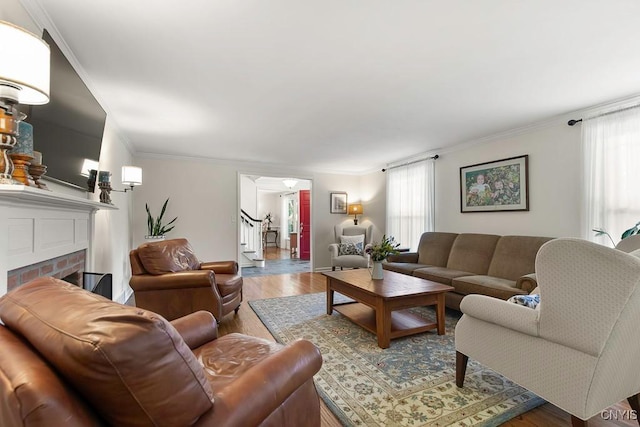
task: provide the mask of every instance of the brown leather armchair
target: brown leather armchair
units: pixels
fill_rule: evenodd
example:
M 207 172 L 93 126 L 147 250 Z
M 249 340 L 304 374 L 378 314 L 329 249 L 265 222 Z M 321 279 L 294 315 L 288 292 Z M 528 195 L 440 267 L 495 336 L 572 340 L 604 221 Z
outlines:
M 232 311 L 238 312 L 242 299 L 242 278 L 238 273 L 238 264 L 234 261 L 209 262 L 201 263 L 186 239 L 172 239 L 156 242 L 146 243 L 131 251 L 130 256 L 132 275 L 129 284 L 134 291 L 136 306 L 158 313 L 168 320 L 172 320 L 200 310 L 210 311 L 218 321 Z
M 217 338 L 217 323 L 209 312 L 201 311 L 171 322 L 154 313 L 134 307 L 119 304 L 65 282 L 49 277 L 37 279 L 16 289 L 0 298 L 0 356 L 0 425 L 37 427 L 52 426 L 217 426 L 320 426 L 320 405 L 312 377 L 321 367 L 322 359 L 318 350 L 310 341 L 298 340 L 286 346 L 261 339 L 238 334 L 230 334 Z

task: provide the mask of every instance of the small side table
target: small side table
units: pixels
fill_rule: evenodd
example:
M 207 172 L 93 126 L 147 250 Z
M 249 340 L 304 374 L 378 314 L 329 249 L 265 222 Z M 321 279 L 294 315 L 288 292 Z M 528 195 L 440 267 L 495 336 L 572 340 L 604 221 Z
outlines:
M 278 230 L 276 229 L 273 229 L 269 230 L 264 230 L 263 233 L 263 246 L 266 248 L 269 243 L 273 243 L 278 247 L 279 247 L 278 238 Z M 270 242 L 268 238 L 269 234 L 271 234 L 273 233 L 275 237 L 274 241 Z
M 298 233 L 290 233 L 290 258 L 294 258 L 297 254 L 298 242 Z

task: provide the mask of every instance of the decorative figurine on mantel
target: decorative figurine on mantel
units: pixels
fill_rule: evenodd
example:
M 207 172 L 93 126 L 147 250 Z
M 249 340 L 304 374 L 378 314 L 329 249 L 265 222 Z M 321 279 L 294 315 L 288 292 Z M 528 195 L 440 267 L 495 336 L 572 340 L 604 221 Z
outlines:
M 36 187 L 47 191 L 51 191 L 41 179 L 42 176 L 46 174 L 47 166 L 42 164 L 42 156 L 41 152 L 33 151 L 33 158 L 29 167 L 29 173 L 33 178 Z
M 111 172 L 107 171 L 99 171 L 98 176 L 98 185 L 101 191 L 100 196 L 100 202 L 107 204 L 112 204 L 110 196 L 110 193 L 112 190 L 110 182 Z
M 26 186 L 30 186 L 35 187 L 36 185 L 29 173 L 29 167 L 33 159 L 33 129 L 32 125 L 23 121 L 18 122 L 17 142 L 13 149 L 9 155 L 14 165 L 14 170 L 12 174 L 13 179 Z

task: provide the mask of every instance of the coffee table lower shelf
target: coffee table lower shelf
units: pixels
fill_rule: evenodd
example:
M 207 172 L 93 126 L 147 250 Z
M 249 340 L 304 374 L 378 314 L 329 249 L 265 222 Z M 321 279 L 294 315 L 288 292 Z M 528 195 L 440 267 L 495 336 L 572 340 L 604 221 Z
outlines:
M 391 311 L 391 323 L 390 338 L 393 339 L 406 336 L 428 331 L 437 328 L 437 323 L 429 323 L 423 318 L 412 313 L 408 310 Z M 362 303 L 355 302 L 336 305 L 332 306 L 334 310 L 339 312 L 353 322 L 374 334 L 378 335 L 378 331 L 376 325 L 376 310 Z

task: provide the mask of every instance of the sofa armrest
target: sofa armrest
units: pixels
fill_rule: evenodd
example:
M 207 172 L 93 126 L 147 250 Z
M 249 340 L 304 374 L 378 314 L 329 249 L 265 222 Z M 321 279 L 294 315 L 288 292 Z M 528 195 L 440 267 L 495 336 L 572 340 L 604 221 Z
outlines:
M 405 252 L 394 255 L 390 255 L 387 257 L 387 261 L 390 262 L 413 263 L 417 263 L 418 261 L 418 253 L 416 252 Z
M 337 257 L 339 252 L 338 247 L 339 249 L 339 245 L 335 243 L 333 243 L 329 245 L 328 249 L 331 254 L 331 257 L 332 259 Z
M 314 374 L 318 372 L 322 364 L 322 357 L 317 347 L 308 341 L 299 339 L 289 344 L 276 353 L 262 360 L 250 368 L 236 380 L 218 391 L 215 395 L 215 411 L 220 414 L 220 419 L 224 419 L 224 426 L 240 426 L 259 425 L 293 393 L 305 383 L 313 378 Z M 250 392 L 251 398 L 246 398 Z
M 190 270 L 173 273 L 169 273 L 161 275 L 133 275 L 130 280 L 130 286 L 135 291 L 169 290 L 176 289 L 182 289 L 200 287 L 212 287 L 217 293 L 217 287 L 215 286 L 215 272 L 208 270 Z
M 237 274 L 239 269 L 237 261 L 218 261 L 214 262 L 207 262 L 201 263 L 200 268 L 202 270 L 211 270 L 219 274 Z
M 213 314 L 207 311 L 201 310 L 176 319 L 170 322 L 182 337 L 185 342 L 188 346 L 192 350 L 203 345 L 208 342 L 215 340 L 218 336 L 217 322 Z
M 536 275 L 536 273 L 532 273 L 523 276 L 518 279 L 516 283 L 516 287 L 530 294 L 538 285 Z
M 466 315 L 519 332 L 532 336 L 539 336 L 539 310 L 534 309 L 488 296 L 472 294 L 464 297 L 460 305 L 460 310 Z

